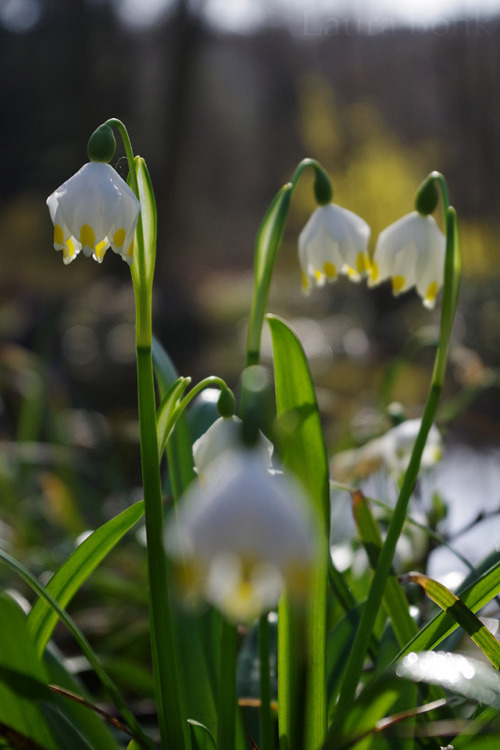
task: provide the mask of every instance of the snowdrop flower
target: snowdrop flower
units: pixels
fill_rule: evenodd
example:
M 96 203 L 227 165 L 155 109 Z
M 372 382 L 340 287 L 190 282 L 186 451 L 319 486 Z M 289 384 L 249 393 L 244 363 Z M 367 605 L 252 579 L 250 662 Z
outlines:
M 315 547 L 315 528 L 309 515 L 307 501 L 299 487 L 286 476 L 267 472 L 258 451 L 253 450 L 224 453 L 217 463 L 217 471 L 210 471 L 210 482 L 192 486 L 181 501 L 177 517 L 167 526 L 166 539 L 167 552 L 177 562 L 186 593 L 202 598 L 223 611 L 232 621 L 247 621 L 276 606 L 284 585 L 290 593 L 305 595 Z
M 242 421 L 236 415 L 228 418 L 221 417 L 215 421 L 203 435 L 193 443 L 193 455 L 195 466 L 198 476 L 201 481 L 207 480 L 210 469 L 210 465 L 226 451 L 236 451 L 241 450 Z M 257 455 L 261 456 L 263 466 L 267 469 L 269 467 L 273 451 L 273 445 L 263 433 L 259 431 L 259 435 L 255 450 Z
M 322 287 L 327 282 L 333 282 L 339 273 L 346 274 L 354 281 L 359 281 L 368 271 L 370 262 L 367 249 L 370 233 L 369 225 L 354 213 L 335 204 L 331 203 L 317 207 L 299 236 L 299 257 L 302 269 L 302 285 L 305 292 L 309 291 L 312 283 Z
M 388 431 L 382 438 L 382 455 L 384 463 L 390 473 L 395 477 L 399 477 L 406 471 L 417 436 L 421 426 L 421 419 L 411 419 L 405 421 Z M 432 425 L 427 437 L 426 443 L 421 460 L 421 469 L 429 469 L 441 460 L 443 452 L 442 438 L 436 426 Z
M 406 470 L 409 463 L 414 444 L 421 426 L 421 419 L 411 419 L 403 422 L 390 430 L 381 437 L 374 438 L 359 448 L 341 452 L 332 460 L 332 473 L 337 481 L 349 481 L 353 479 L 366 477 L 384 467 L 397 482 Z M 429 432 L 421 461 L 421 469 L 429 469 L 441 460 L 443 451 L 442 438 L 437 428 L 433 425 Z
M 392 279 L 393 294 L 398 295 L 415 286 L 426 307 L 430 308 L 434 306 L 437 294 L 443 282 L 446 239 L 437 226 L 431 215 L 423 215 L 415 211 L 400 219 L 382 231 L 377 241 L 369 275 L 369 286 L 377 285 L 388 278 Z
M 54 227 L 54 249 L 63 251 L 63 262 L 68 265 L 82 249 L 87 258 L 91 255 L 98 263 L 102 262 L 105 252 L 109 246 L 129 264 L 133 262 L 133 240 L 140 208 L 140 203 L 131 189 L 109 164 L 99 161 L 91 161 L 83 166 L 80 170 L 52 193 L 46 201 Z

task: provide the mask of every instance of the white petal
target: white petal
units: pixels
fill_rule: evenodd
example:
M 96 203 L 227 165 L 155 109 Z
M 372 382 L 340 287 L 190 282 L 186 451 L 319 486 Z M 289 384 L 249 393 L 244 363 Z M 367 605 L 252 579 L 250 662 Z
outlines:
M 128 252 L 131 245 L 140 208 L 140 204 L 131 189 L 110 165 L 99 162 L 90 162 L 82 167 L 79 171 L 56 190 L 47 201 L 52 218 L 62 229 L 65 235 L 73 238 L 73 244 L 77 244 L 87 256 L 91 255 L 100 262 L 108 246 L 112 244 L 115 251 L 120 253 L 130 263 L 132 259 Z
M 254 595 L 261 600 L 263 609 L 277 603 L 276 578 L 291 579 L 296 572 L 308 570 L 313 558 L 315 546 L 315 526 L 310 516 L 310 506 L 296 483 L 281 475 L 270 474 L 263 465 L 262 457 L 253 451 L 227 452 L 217 462 L 217 467 L 208 483 L 194 485 L 180 501 L 178 516 L 167 528 L 167 550 L 171 556 L 194 566 L 201 576 L 206 598 L 215 601 L 240 602 L 242 609 L 245 596 L 253 602 Z M 221 575 L 221 560 L 236 559 L 239 565 L 226 567 L 228 575 Z M 270 603 L 266 592 L 273 590 L 275 600 Z
M 348 274 L 354 280 L 359 280 L 364 274 L 366 268 L 367 248 L 370 232 L 369 226 L 354 213 L 335 204 L 317 207 L 299 236 L 299 256 L 306 288 L 309 280 L 320 286 L 327 281 L 334 281 L 339 273 Z
M 201 437 L 196 440 L 193 445 L 193 456 L 196 470 L 199 477 L 203 482 L 209 478 L 210 465 L 219 458 L 227 451 L 241 451 L 241 429 L 242 423 L 240 417 L 235 416 L 228 418 L 218 418 Z M 261 431 L 256 448 L 256 453 L 262 457 L 262 463 L 265 469 L 269 468 L 270 461 L 273 453 L 273 445 Z

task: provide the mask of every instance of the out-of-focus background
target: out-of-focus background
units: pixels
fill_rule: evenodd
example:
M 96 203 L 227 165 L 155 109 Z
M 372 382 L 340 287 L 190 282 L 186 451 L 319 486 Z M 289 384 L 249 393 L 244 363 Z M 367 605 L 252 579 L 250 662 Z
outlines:
M 155 284 L 155 331 L 182 375 L 221 375 L 236 389 L 244 361 L 244 345 L 252 288 L 252 259 L 256 230 L 273 196 L 304 156 L 316 157 L 331 174 L 337 202 L 362 216 L 372 227 L 371 248 L 381 229 L 412 209 L 416 188 L 431 169 L 443 171 L 461 223 L 464 277 L 438 425 L 445 437 L 445 461 L 417 493 L 415 511 L 474 563 L 498 544 L 499 529 L 500 353 L 500 0 L 430 2 L 293 0 L 0 0 L 0 542 L 45 580 L 70 553 L 79 537 L 140 498 L 139 446 L 135 397 L 134 308 L 128 267 L 109 250 L 101 266 L 81 256 L 67 268 L 52 247 L 52 229 L 44 199 L 86 161 L 86 141 L 97 126 L 112 115 L 126 122 L 136 152 L 146 159 L 155 188 L 159 218 L 158 262 Z M 311 176 L 305 175 L 294 195 L 268 307 L 295 327 L 309 356 L 323 417 L 330 456 L 382 434 L 390 425 L 388 406 L 396 401 L 408 417 L 419 417 L 427 394 L 440 307 L 427 312 L 413 291 L 395 300 L 387 284 L 373 290 L 344 280 L 302 296 L 296 238 L 314 207 Z M 144 557 L 138 538 L 121 547 L 77 596 L 71 611 L 132 695 L 152 695 L 151 676 L 144 667 L 148 651 Z M 347 493 L 333 499 L 336 552 L 350 548 L 343 568 L 353 566 Z M 412 540 L 406 564 L 424 569 L 436 550 L 426 536 L 422 549 Z M 370 489 L 388 503 L 395 493 L 379 475 Z M 433 570 L 446 573 L 465 569 L 449 556 Z M 114 166 L 125 176 L 123 152 L 118 150 Z M 72 648 L 62 631 L 58 641 L 69 654 Z M 269 363 L 269 341 L 263 337 L 264 361 Z M 476 537 L 461 534 L 473 527 Z
M 317 157 L 332 174 L 336 201 L 363 216 L 372 226 L 372 244 L 383 227 L 411 209 L 416 187 L 431 168 L 444 172 L 462 225 L 465 276 L 459 334 L 463 343 L 479 349 L 489 365 L 497 365 L 500 336 L 497 266 L 500 193 L 500 44 L 500 2 L 457 2 L 425 3 L 256 0 L 0 0 L 0 255 L 0 332 L 2 339 L 42 353 L 67 372 L 77 392 L 100 408 L 127 404 L 133 395 L 133 345 L 127 269 L 109 252 L 102 267 L 80 258 L 67 269 L 51 247 L 51 227 L 44 202 L 47 195 L 83 164 L 90 132 L 110 115 L 126 122 L 136 151 L 146 158 L 156 192 L 159 214 L 156 330 L 182 372 L 205 376 L 216 366 L 231 379 L 241 371 L 241 344 L 249 305 L 253 246 L 257 226 L 273 195 L 304 156 Z M 435 324 L 436 316 L 422 311 L 413 293 L 394 303 L 387 288 L 372 293 L 344 282 L 304 300 L 300 295 L 295 238 L 313 208 L 311 187 L 306 178 L 295 196 L 273 291 L 273 311 L 292 311 L 309 325 L 304 335 L 324 356 L 392 354 L 421 324 Z M 336 313 L 335 331 L 321 331 L 306 319 Z M 372 372 L 364 372 L 363 385 L 372 381 Z M 115 161 L 123 174 L 121 151 Z

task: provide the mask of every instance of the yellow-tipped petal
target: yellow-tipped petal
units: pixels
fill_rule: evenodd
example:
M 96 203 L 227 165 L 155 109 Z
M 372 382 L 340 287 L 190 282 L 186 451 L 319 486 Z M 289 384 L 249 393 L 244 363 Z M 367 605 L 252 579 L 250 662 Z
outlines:
M 96 242 L 95 233 L 90 225 L 86 224 L 81 227 L 80 234 L 80 242 L 82 246 L 93 250 L 95 246 Z
M 96 245 L 94 253 L 95 260 L 100 263 L 101 263 L 103 259 L 108 246 L 107 240 L 103 240 Z
M 335 266 L 332 262 L 328 261 L 324 263 L 323 268 L 323 272 L 326 277 L 329 281 L 331 281 L 335 279 L 337 275 L 337 270 Z
M 439 286 L 438 282 L 434 281 L 429 286 L 426 293 L 425 297 L 424 302 L 427 306 L 431 306 L 434 304 L 437 294 L 439 290 Z
M 405 277 L 400 275 L 397 275 L 392 278 L 392 285 L 393 291 L 395 294 L 399 294 L 404 288 L 406 281 Z
M 64 232 L 61 226 L 55 223 L 54 228 L 54 236 L 53 243 L 54 241 L 54 246 L 59 246 L 59 248 L 64 245 Z
M 123 245 L 126 238 L 126 231 L 124 228 L 120 228 L 114 233 L 113 238 L 113 242 L 116 248 L 120 248 Z
M 379 276 L 379 268 L 377 262 L 373 259 L 370 264 L 370 266 L 369 270 L 371 282 L 374 283 L 376 282 Z

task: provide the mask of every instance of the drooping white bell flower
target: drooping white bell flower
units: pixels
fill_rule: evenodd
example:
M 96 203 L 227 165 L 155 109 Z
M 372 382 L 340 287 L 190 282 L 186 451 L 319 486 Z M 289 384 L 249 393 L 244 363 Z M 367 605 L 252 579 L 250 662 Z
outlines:
M 381 232 L 377 241 L 369 275 L 369 286 L 373 286 L 391 277 L 393 293 L 398 295 L 415 286 L 426 307 L 430 308 L 434 307 L 437 294 L 443 282 L 446 239 L 430 215 L 425 216 L 415 211 L 398 220 Z
M 337 481 L 348 481 L 365 477 L 384 467 L 397 482 L 407 469 L 416 439 L 421 426 L 421 419 L 409 419 L 387 431 L 384 435 L 371 439 L 361 447 L 344 451 L 337 454 L 332 461 L 332 474 Z M 443 445 L 442 438 L 436 426 L 432 424 L 421 459 L 420 469 L 430 469 L 441 460 L 443 453 Z
M 399 477 L 406 471 L 421 424 L 421 419 L 411 419 L 405 421 L 389 430 L 381 439 L 382 455 L 385 466 L 393 476 Z M 441 435 L 436 426 L 432 425 L 428 434 L 420 465 L 420 469 L 429 469 L 441 460 L 443 453 L 443 444 Z
M 87 258 L 91 255 L 98 263 L 102 262 L 105 252 L 109 246 L 129 264 L 133 263 L 133 241 L 140 208 L 140 203 L 131 189 L 110 165 L 104 162 L 92 161 L 83 166 L 80 170 L 52 193 L 46 201 L 54 227 L 54 249 L 63 251 L 63 262 L 68 265 L 82 249 Z
M 241 443 L 242 421 L 237 415 L 227 418 L 219 417 L 198 440 L 193 443 L 193 455 L 195 467 L 200 481 L 207 481 L 211 466 L 225 451 L 241 451 Z M 262 457 L 263 467 L 269 468 L 274 446 L 260 430 L 255 449 L 256 454 Z
M 233 621 L 248 621 L 277 605 L 283 586 L 292 594 L 306 595 L 309 572 L 314 559 L 316 528 L 309 514 L 308 503 L 298 485 L 287 476 L 267 471 L 258 450 L 241 450 L 237 452 L 226 452 L 211 469 L 208 483 L 192 485 L 180 502 L 177 515 L 166 528 L 166 552 L 176 561 L 184 592 L 196 598 L 201 597 L 224 612 Z
M 334 282 L 339 274 L 346 274 L 354 281 L 358 281 L 365 276 L 369 268 L 368 244 L 370 233 L 370 229 L 367 223 L 354 213 L 336 204 L 331 203 L 317 207 L 299 236 L 299 258 L 302 270 L 302 289 L 307 293 L 312 285 L 322 286 L 327 282 Z

